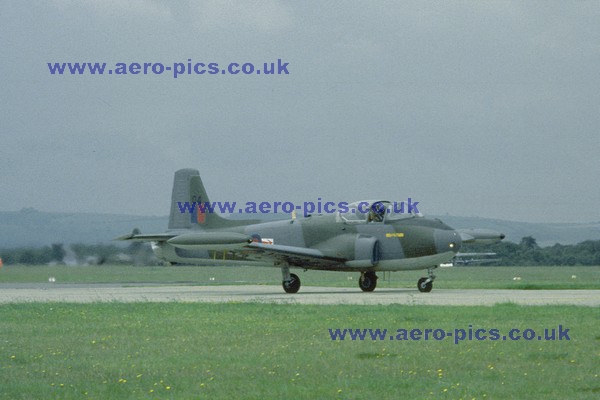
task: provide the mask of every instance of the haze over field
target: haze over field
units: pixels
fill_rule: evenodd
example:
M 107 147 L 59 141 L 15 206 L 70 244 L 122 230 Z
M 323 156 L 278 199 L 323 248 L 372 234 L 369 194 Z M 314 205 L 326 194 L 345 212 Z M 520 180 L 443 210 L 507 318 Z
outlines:
M 26 2 L 5 1 L 0 4 L 1 101 L 0 114 L 0 211 L 16 211 L 28 206 L 47 212 L 83 212 L 165 216 L 168 212 L 174 170 L 185 167 L 198 168 L 213 201 L 348 201 L 378 197 L 393 200 L 416 199 L 425 215 L 458 215 L 528 222 L 599 222 L 600 120 L 600 3 L 596 1 L 556 2 L 345 2 L 341 5 L 311 1 L 292 3 L 274 0 L 217 2 L 138 0 L 132 2 L 55 0 Z M 132 63 L 187 63 L 187 59 L 203 63 L 288 62 L 289 75 L 170 75 L 50 75 L 47 63 L 79 62 Z

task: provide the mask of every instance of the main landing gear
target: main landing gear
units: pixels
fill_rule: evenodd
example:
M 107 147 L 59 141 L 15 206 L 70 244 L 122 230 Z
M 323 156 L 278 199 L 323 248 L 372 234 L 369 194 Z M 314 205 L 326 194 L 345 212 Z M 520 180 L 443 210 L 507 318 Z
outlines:
M 359 281 L 359 286 L 362 291 L 367 292 L 372 292 L 376 287 L 378 277 L 377 276 L 374 271 L 368 271 L 361 273 L 361 275 Z
M 296 274 L 290 273 L 288 266 L 282 268 L 282 286 L 285 292 L 290 294 L 297 293 L 302 285 L 300 279 Z M 359 284 L 360 289 L 365 292 L 371 292 L 375 290 L 378 277 L 374 271 L 366 271 L 361 273 Z M 433 270 L 438 267 L 436 266 L 427 269 L 428 277 L 423 277 L 418 280 L 417 288 L 421 292 L 431 292 L 433 286 L 433 282 L 436 277 L 433 273 Z
M 433 269 L 438 267 L 434 266 L 436 267 L 428 268 L 428 277 L 423 277 L 418 280 L 418 282 L 417 286 L 419 291 L 422 292 L 431 292 L 433 285 L 433 281 L 434 281 L 436 277 L 433 273 Z
M 289 272 L 289 267 L 282 267 L 282 275 L 283 277 L 282 286 L 285 292 L 293 294 L 298 292 L 300 288 L 301 284 L 300 278 L 295 274 Z

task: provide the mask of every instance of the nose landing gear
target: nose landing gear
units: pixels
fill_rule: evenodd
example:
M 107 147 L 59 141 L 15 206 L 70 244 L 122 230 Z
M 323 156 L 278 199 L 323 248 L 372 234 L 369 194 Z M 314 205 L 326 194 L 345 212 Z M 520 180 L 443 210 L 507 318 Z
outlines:
M 427 293 L 427 292 L 431 292 L 431 291 L 433 287 L 433 281 L 434 281 L 436 277 L 433 273 L 433 270 L 438 266 L 434 266 L 436 267 L 428 268 L 428 277 L 423 277 L 418 280 L 417 286 L 419 291 Z

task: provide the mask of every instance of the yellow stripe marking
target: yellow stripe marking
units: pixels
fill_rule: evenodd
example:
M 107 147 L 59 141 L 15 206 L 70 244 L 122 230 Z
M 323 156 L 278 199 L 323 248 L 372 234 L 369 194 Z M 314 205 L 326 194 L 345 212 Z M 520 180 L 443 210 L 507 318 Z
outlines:
M 386 233 L 386 238 L 391 238 L 396 237 L 400 238 L 404 237 L 404 233 Z

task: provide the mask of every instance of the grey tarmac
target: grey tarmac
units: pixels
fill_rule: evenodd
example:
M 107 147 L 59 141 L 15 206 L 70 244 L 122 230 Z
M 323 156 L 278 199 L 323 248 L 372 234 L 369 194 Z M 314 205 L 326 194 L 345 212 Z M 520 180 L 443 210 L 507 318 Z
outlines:
M 304 286 L 298 294 L 285 294 L 280 286 L 270 285 L 217 285 L 201 286 L 136 284 L 132 285 L 106 284 L 0 284 L 0 304 L 36 302 L 62 302 L 83 303 L 106 302 L 212 302 L 216 303 L 239 302 L 254 302 L 284 304 L 302 304 L 335 305 L 339 304 L 372 305 L 402 304 L 407 305 L 449 305 L 470 306 L 481 305 L 490 306 L 500 303 L 512 303 L 522 305 L 572 305 L 600 307 L 600 290 L 513 290 L 491 289 L 435 289 L 429 293 L 421 293 L 411 288 L 381 288 L 373 292 L 363 293 L 358 288 L 316 287 Z

